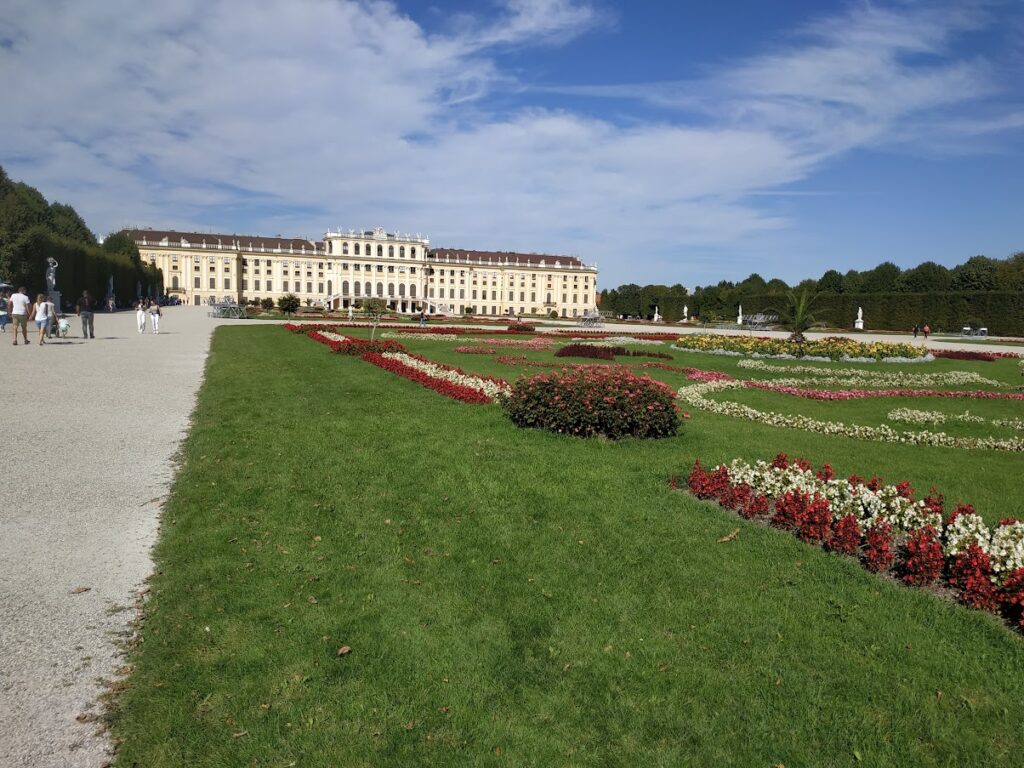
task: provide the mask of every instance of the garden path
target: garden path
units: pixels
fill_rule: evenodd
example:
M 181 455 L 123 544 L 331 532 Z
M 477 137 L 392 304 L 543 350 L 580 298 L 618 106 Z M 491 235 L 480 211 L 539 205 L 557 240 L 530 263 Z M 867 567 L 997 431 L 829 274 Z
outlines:
M 11 327 L 0 338 L 0 370 L 6 389 L 3 408 L 6 423 L 0 509 L 0 760 L 8 768 L 98 768 L 110 760 L 111 742 L 99 727 L 101 680 L 114 680 L 122 664 L 117 641 L 129 637 L 137 594 L 152 569 L 150 550 L 157 537 L 160 507 L 175 473 L 174 457 L 187 430 L 214 326 L 233 322 L 208 318 L 204 307 L 174 307 L 165 309 L 160 335 L 136 333 L 135 312 L 96 313 L 96 339 L 83 340 L 79 322 L 73 317 L 70 337 L 45 345 L 12 346 Z

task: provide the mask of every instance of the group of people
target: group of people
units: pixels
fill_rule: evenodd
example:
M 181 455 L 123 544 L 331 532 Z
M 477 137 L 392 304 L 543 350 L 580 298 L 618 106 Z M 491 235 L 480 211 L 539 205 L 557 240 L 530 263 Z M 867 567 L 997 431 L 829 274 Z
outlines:
M 160 304 L 156 301 L 144 298 L 139 300 L 135 303 L 138 333 L 146 333 L 147 317 L 148 316 L 151 328 L 152 334 L 159 334 L 159 323 L 161 314 Z
M 926 323 L 922 324 L 918 324 L 913 327 L 913 336 L 916 340 L 920 332 L 923 334 L 925 340 L 927 340 L 931 332 L 930 326 Z
M 13 324 L 13 345 L 19 345 L 18 337 L 19 329 L 24 344 L 29 345 L 28 328 L 30 321 L 35 324 L 38 334 L 38 344 L 43 345 L 60 331 L 64 331 L 60 324 L 63 320 L 58 315 L 58 309 L 46 294 L 38 293 L 34 304 L 26 291 L 26 287 L 20 287 L 12 294 L 4 294 L 0 300 L 0 312 L 0 327 L 5 333 L 7 323 Z M 95 303 L 87 291 L 83 291 L 82 297 L 76 302 L 76 313 L 81 319 L 84 338 L 94 339 L 93 313 Z
M 67 331 L 67 321 L 60 316 L 57 308 L 46 294 L 39 293 L 34 303 L 23 286 L 12 294 L 0 294 L 0 328 L 4 333 L 8 324 L 13 324 L 13 344 L 18 345 L 19 329 L 23 344 L 29 345 L 28 326 L 34 322 L 38 333 L 38 344 L 42 345 L 59 332 L 62 336 Z M 75 310 L 81 322 L 83 338 L 95 340 L 94 317 L 98 305 L 86 289 L 76 303 Z M 153 334 L 159 333 L 159 323 L 161 312 L 159 303 L 149 299 L 140 299 L 136 304 L 139 334 L 145 332 L 148 317 Z

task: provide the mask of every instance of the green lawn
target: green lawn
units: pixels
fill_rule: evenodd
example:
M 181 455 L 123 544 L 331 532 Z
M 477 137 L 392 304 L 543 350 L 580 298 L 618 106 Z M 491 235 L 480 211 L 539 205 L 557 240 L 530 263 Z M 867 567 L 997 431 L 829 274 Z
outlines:
M 694 411 L 679 437 L 658 441 L 584 441 L 513 428 L 496 406 L 465 406 L 276 327 L 222 327 L 216 333 L 193 427 L 167 509 L 134 673 L 112 716 L 121 766 L 638 766 L 1021 765 L 1024 753 L 1024 641 L 994 618 L 873 576 L 860 566 L 666 488 L 666 478 L 701 460 L 760 459 L 781 450 L 834 464 L 840 473 L 879 474 L 976 502 L 988 519 L 1019 511 L 1020 455 L 869 443 L 780 429 Z M 409 348 L 460 367 L 510 378 L 533 371 L 451 351 L 452 343 L 418 341 Z M 735 371 L 734 360 L 679 354 L 675 363 Z M 974 370 L 969 363 L 938 360 L 932 369 Z M 740 535 L 724 545 L 715 541 L 738 527 Z M 652 372 L 678 386 L 683 377 Z

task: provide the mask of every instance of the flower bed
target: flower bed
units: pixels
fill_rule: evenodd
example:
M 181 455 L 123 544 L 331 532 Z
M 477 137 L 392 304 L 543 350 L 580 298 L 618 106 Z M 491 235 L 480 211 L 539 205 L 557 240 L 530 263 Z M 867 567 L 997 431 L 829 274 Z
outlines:
M 588 358 L 612 361 L 615 359 L 616 348 L 602 347 L 593 345 L 574 343 L 570 343 L 555 352 L 555 357 L 571 357 Z
M 405 351 L 404 347 L 398 342 L 385 340 L 371 340 L 348 337 L 329 331 L 310 331 L 306 335 L 311 339 L 327 346 L 337 353 L 351 355 L 360 356 L 368 352 L 392 352 Z
M 489 404 L 493 399 L 478 389 L 448 380 L 436 377 L 416 367 L 409 365 L 394 355 L 371 352 L 363 355 L 362 359 L 376 366 L 433 390 L 449 398 L 472 404 Z
M 986 361 L 990 362 L 1000 359 L 1021 357 L 1020 353 L 1006 352 L 972 351 L 970 350 L 946 350 L 934 349 L 930 351 L 934 357 L 951 359 L 977 361 Z
M 405 352 L 388 352 L 381 355 L 387 359 L 408 368 L 413 369 L 434 380 L 451 384 L 458 387 L 471 389 L 485 396 L 489 402 L 501 394 L 508 392 L 510 388 L 507 382 L 493 377 L 471 375 L 457 368 L 430 361 L 422 357 Z
M 483 355 L 494 354 L 498 352 L 497 348 L 493 346 L 454 346 L 454 352 L 464 354 L 476 354 Z
M 521 322 L 510 322 L 505 330 L 516 333 L 534 333 L 537 327 L 533 324 Z
M 707 470 L 697 460 L 688 476 L 687 489 L 698 498 L 712 500 L 748 519 L 758 519 L 773 526 L 789 530 L 803 540 L 840 553 L 859 557 L 867 569 L 883 573 L 891 570 L 907 585 L 926 586 L 940 580 L 968 606 L 1001 613 L 1013 627 L 1024 629 L 1024 523 L 1008 518 L 990 530 L 970 505 L 959 503 L 946 519 L 944 498 L 933 490 L 925 499 L 916 500 L 908 481 L 888 486 L 877 476 L 866 482 L 858 477 L 838 478 L 828 463 L 816 471 L 808 462 L 778 454 L 772 462 L 760 461 L 753 465 L 739 460 Z
M 840 401 L 880 397 L 930 397 L 964 399 L 1007 400 L 1024 401 L 1024 393 L 992 392 L 981 390 L 892 389 L 874 389 L 822 390 L 788 385 L 769 381 L 748 380 L 743 383 L 748 387 L 820 401 Z
M 584 437 L 601 435 L 614 439 L 630 436 L 641 438 L 654 438 L 675 435 L 678 429 L 679 419 L 670 387 L 647 376 L 636 376 L 627 368 L 615 366 L 569 368 L 518 380 L 501 403 L 513 423 L 520 427 L 539 428 L 554 432 Z
M 586 342 L 596 346 L 621 346 L 629 344 L 636 345 L 654 346 L 664 344 L 664 340 L 658 339 L 652 339 L 635 336 L 606 336 L 596 339 L 588 337 L 573 337 L 572 341 L 577 342 Z
M 558 330 L 550 332 L 549 335 L 564 337 L 570 337 L 576 340 L 583 339 L 597 339 L 602 340 L 616 338 L 626 338 L 637 339 L 645 341 L 657 341 L 661 342 L 674 341 L 678 338 L 678 334 L 672 333 L 639 333 L 631 334 L 627 337 L 623 337 L 611 332 L 591 331 L 578 329 L 573 331 L 565 330 Z M 633 343 L 642 343 L 640 342 L 630 342 Z
M 677 398 L 690 406 L 718 414 L 741 418 L 769 425 L 840 436 L 885 442 L 950 447 L 964 449 L 983 449 L 1016 452 L 1024 451 L 1024 440 L 1016 438 L 970 437 L 956 437 L 940 432 L 923 431 L 915 432 L 899 432 L 885 425 L 876 427 L 845 424 L 841 422 L 819 420 L 810 417 L 762 411 L 735 402 L 711 400 L 707 397 L 710 393 L 747 386 L 748 382 L 733 380 L 714 380 L 681 387 L 677 393 Z
M 766 337 L 736 336 L 709 334 L 694 334 L 678 337 L 672 348 L 687 351 L 696 351 L 717 354 L 744 355 L 755 355 L 767 357 L 793 358 L 804 357 L 834 361 L 867 360 L 871 361 L 888 360 L 907 361 L 924 359 L 928 350 L 909 344 L 882 342 L 865 343 L 842 337 L 830 337 L 807 341 L 802 346 L 783 339 Z
M 381 334 L 382 338 L 399 339 L 421 339 L 428 336 L 431 340 L 444 341 L 454 341 L 459 340 L 461 334 L 447 333 L 440 333 L 400 332 L 386 331 Z
M 823 366 L 793 365 L 786 366 L 768 363 L 761 360 L 749 360 L 745 359 L 737 362 L 738 367 L 748 370 L 788 376 L 807 374 L 813 377 L 812 381 L 817 384 L 841 385 L 876 384 L 880 385 L 924 387 L 933 386 L 958 386 L 973 384 L 995 387 L 1007 387 L 1005 383 L 984 377 L 972 371 L 953 371 L 930 373 L 910 373 L 903 371 L 873 371 L 851 368 L 838 371 Z

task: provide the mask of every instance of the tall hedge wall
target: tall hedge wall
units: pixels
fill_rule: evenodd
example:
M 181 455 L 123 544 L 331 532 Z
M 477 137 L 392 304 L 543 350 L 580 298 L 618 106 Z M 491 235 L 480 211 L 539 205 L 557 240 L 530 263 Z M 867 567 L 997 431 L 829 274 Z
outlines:
M 908 331 L 917 323 L 927 323 L 933 331 L 958 332 L 972 321 L 986 327 L 992 335 L 1024 336 L 1024 292 L 994 292 L 896 293 L 858 294 L 822 294 L 815 306 L 814 314 L 817 319 L 838 327 L 852 328 L 859 306 L 863 308 L 865 327 L 869 329 Z M 763 295 L 744 299 L 744 313 L 750 314 L 776 307 L 785 298 L 773 295 Z
M 51 256 L 57 260 L 56 286 L 66 304 L 71 304 L 87 289 L 93 297 L 101 300 L 107 295 L 109 277 L 113 276 L 114 293 L 122 304 L 136 298 L 139 283 L 144 293 L 163 294 L 163 280 L 161 271 L 151 266 L 137 262 L 128 256 L 106 252 L 101 248 L 61 237 L 38 227 L 25 232 L 7 252 L 3 267 L 4 275 L 15 287 L 25 285 L 31 297 L 46 290 L 46 259 Z

